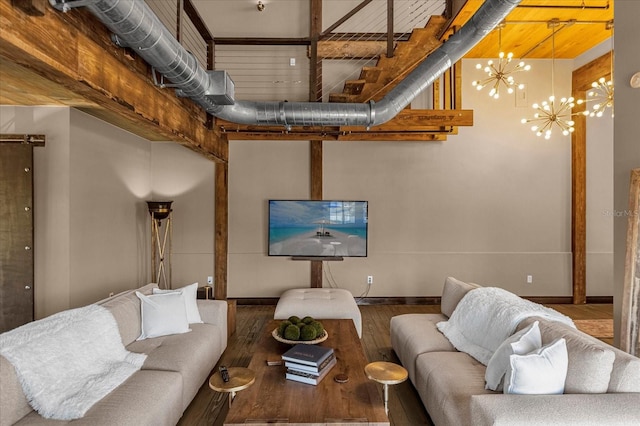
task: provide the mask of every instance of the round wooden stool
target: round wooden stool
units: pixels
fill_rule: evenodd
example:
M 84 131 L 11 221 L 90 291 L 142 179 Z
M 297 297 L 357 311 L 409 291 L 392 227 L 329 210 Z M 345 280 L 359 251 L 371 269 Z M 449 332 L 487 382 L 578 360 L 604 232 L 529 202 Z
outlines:
M 404 382 L 408 377 L 408 373 L 406 369 L 400 365 L 393 363 L 380 361 L 370 363 L 365 366 L 365 372 L 368 378 L 384 385 L 384 402 L 385 412 L 388 416 L 388 386 L 398 384 Z
M 250 369 L 242 367 L 228 367 L 229 378 L 229 382 L 224 382 L 219 371 L 212 375 L 209 380 L 209 386 L 213 391 L 229 393 L 229 405 L 235 397 L 236 392 L 247 388 L 255 382 L 255 372 Z

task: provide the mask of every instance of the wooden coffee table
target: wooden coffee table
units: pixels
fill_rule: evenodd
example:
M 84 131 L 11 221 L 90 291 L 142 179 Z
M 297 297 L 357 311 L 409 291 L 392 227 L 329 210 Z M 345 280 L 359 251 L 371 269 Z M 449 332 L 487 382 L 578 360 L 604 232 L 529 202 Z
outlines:
M 375 383 L 367 378 L 364 369 L 368 362 L 361 343 L 352 320 L 320 320 L 329 334 L 328 339 L 319 345 L 334 348 L 337 360 L 337 364 L 317 386 L 286 380 L 284 365 L 272 366 L 267 365 L 267 360 L 277 359 L 292 346 L 276 341 L 270 333 L 276 328 L 280 321 L 276 320 L 267 324 L 254 348 L 254 353 L 248 368 L 254 371 L 256 376 L 255 383 L 250 387 L 237 394 L 226 418 L 224 425 L 272 425 L 276 423 L 285 423 L 290 426 L 310 424 L 319 425 L 363 424 L 384 426 L 389 424 L 382 399 Z M 333 379 L 338 374 L 348 375 L 347 383 L 338 383 Z

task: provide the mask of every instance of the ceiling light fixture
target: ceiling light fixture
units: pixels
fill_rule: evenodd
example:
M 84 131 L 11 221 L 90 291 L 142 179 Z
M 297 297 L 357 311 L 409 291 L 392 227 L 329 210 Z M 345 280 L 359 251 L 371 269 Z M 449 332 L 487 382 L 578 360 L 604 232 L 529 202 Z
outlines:
M 551 76 L 552 94 L 547 101 L 544 101 L 540 104 L 535 103 L 532 105 L 536 112 L 533 119 L 522 118 L 521 123 L 533 123 L 531 130 L 535 132 L 538 137 L 544 135 L 544 139 L 550 139 L 554 124 L 560 128 L 564 136 L 568 135 L 574 131 L 574 122 L 571 118 L 571 110 L 575 105 L 573 97 L 565 98 L 561 98 L 559 104 L 556 100 L 554 92 L 555 81 L 554 80 L 555 54 L 555 33 L 558 22 L 554 20 L 548 22 L 548 27 L 552 28 L 552 71 Z
M 524 89 L 524 84 L 516 84 L 512 74 L 521 71 L 529 71 L 531 66 L 521 61 L 513 68 L 510 64 L 513 58 L 513 53 L 510 52 L 505 55 L 501 48 L 501 35 L 502 29 L 505 25 L 503 21 L 498 27 L 499 35 L 499 58 L 497 64 L 492 60 L 489 60 L 484 68 L 478 62 L 476 69 L 482 69 L 489 76 L 483 80 L 477 80 L 472 82 L 473 86 L 480 90 L 489 85 L 493 86 L 488 94 L 495 99 L 499 99 L 499 93 L 501 84 L 505 86 L 509 95 L 514 92 L 514 86 L 520 89 Z
M 612 33 L 611 38 L 610 75 L 610 79 L 608 80 L 602 76 L 598 81 L 592 83 L 592 89 L 587 92 L 587 100 L 577 100 L 577 104 L 587 103 L 585 111 L 581 114 L 592 117 L 602 117 L 607 108 L 611 108 L 611 117 L 614 117 L 614 97 L 613 74 L 613 57 L 614 53 L 613 36 L 613 22 L 609 22 L 607 25 L 607 29 L 611 29 Z M 587 105 L 591 104 L 591 110 Z
M 265 10 L 265 4 L 261 1 L 259 0 L 257 3 L 257 10 L 261 12 Z

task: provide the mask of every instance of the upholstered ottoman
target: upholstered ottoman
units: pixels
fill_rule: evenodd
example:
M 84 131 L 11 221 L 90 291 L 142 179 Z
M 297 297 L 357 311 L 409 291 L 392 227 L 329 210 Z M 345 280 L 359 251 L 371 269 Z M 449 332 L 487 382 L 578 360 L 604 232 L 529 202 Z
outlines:
M 359 338 L 362 334 L 362 325 L 361 314 L 353 296 L 349 291 L 342 289 L 309 288 L 305 289 L 291 289 L 284 292 L 278 302 L 275 310 L 274 319 L 286 319 L 293 315 L 300 316 L 311 316 L 317 319 L 352 319 L 356 328 Z

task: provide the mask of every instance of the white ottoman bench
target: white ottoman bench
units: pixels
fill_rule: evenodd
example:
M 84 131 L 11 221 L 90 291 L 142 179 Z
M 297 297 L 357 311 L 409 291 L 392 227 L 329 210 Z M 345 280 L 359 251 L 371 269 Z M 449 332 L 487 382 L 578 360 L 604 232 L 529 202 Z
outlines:
M 291 289 L 284 292 L 280 298 L 277 304 L 274 315 L 274 319 L 286 319 L 294 315 L 299 317 L 310 316 L 317 319 L 352 319 L 359 337 L 362 335 L 362 325 L 361 314 L 353 296 L 349 291 L 342 289 L 308 288 L 304 289 Z

